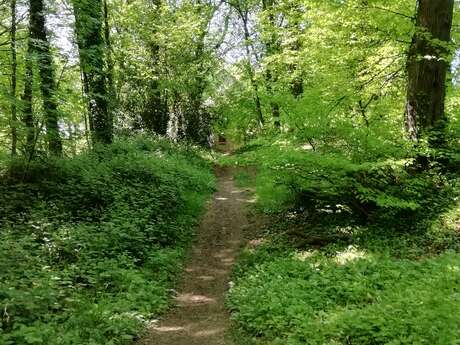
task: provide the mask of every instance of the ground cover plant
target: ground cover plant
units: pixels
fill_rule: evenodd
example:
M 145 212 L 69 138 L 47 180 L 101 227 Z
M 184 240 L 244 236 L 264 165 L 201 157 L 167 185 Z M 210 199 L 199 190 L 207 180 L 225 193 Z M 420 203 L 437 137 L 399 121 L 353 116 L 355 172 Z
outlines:
M 281 344 L 456 344 L 459 338 L 458 294 L 460 131 L 460 0 L 0 0 L 0 345 L 47 344 L 126 344 L 135 343 L 175 345 L 239 344 L 242 340 Z M 193 230 L 215 182 L 218 190 L 207 205 L 188 265 L 180 270 L 185 248 L 192 244 Z M 236 267 L 227 300 L 227 281 L 241 243 L 254 234 Z M 238 333 L 233 341 L 224 337 L 230 323 L 223 304 L 226 299 Z M 171 297 L 188 306 L 166 312 Z M 146 321 L 161 315 L 162 319 L 146 328 Z M 174 284 L 182 274 L 189 284 Z M 209 308 L 195 308 L 193 303 L 208 303 Z M 227 166 L 211 169 L 209 161 Z
M 201 157 L 199 151 L 162 140 L 137 137 L 120 141 L 110 146 L 66 160 L 58 159 L 27 164 L 22 161 L 2 161 L 0 267 L 2 274 L 0 293 L 2 305 L 0 344 L 129 344 L 140 333 L 146 321 L 156 317 L 166 310 L 169 304 L 170 291 L 181 269 L 182 260 L 204 202 L 212 191 L 214 182 L 209 163 Z
M 429 171 L 411 172 L 408 160 L 384 160 L 371 163 L 349 158 L 346 154 L 306 152 L 298 144 L 268 144 L 259 141 L 258 145 L 239 150 L 239 155 L 224 159 L 224 164 L 257 164 L 258 175 L 253 183 L 257 191 L 257 210 L 271 215 L 274 220 L 267 230 L 255 236 L 260 247 L 249 246 L 243 253 L 235 270 L 234 285 L 230 290 L 228 302 L 238 333 L 246 334 L 249 343 L 286 344 L 457 344 L 460 333 L 460 321 L 457 308 L 460 258 L 459 250 L 460 224 L 459 183 L 457 171 L 440 173 L 435 167 Z

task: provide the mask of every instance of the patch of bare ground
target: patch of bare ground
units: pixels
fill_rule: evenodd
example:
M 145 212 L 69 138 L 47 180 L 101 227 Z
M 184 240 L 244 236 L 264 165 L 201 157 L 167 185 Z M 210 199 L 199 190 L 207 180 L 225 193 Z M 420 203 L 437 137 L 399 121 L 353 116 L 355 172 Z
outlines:
M 228 333 L 230 326 L 230 318 L 225 306 L 225 297 L 229 287 L 229 281 L 233 265 L 242 245 L 246 242 L 244 233 L 249 225 L 247 210 L 247 205 L 254 202 L 253 197 L 247 190 L 236 188 L 233 179 L 233 172 L 231 168 L 216 168 L 216 174 L 218 178 L 218 189 L 209 204 L 208 209 L 198 230 L 197 237 L 193 247 L 175 298 L 176 305 L 163 320 L 151 324 L 147 335 L 139 341 L 138 345 L 235 345 Z

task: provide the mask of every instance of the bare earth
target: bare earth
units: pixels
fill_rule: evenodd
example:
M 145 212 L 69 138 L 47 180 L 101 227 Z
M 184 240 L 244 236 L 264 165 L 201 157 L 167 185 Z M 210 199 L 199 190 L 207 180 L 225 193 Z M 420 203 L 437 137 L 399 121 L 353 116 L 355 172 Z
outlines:
M 236 257 L 243 242 L 243 229 L 248 226 L 248 221 L 245 211 L 245 204 L 253 201 L 246 192 L 235 188 L 231 170 L 225 167 L 216 171 L 218 179 L 218 190 L 212 199 L 200 227 L 176 297 L 176 307 L 161 321 L 151 325 L 147 336 L 140 340 L 139 345 L 234 345 L 226 333 L 230 323 L 229 316 L 224 305 L 225 297 L 229 287 L 229 277 Z

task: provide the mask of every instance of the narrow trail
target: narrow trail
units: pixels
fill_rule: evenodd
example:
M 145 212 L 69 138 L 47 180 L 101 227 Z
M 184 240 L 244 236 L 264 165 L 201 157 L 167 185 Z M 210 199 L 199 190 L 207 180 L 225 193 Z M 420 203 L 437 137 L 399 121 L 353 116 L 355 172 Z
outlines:
M 147 335 L 140 341 L 138 345 L 235 345 L 226 333 L 230 323 L 229 316 L 224 306 L 225 298 L 229 285 L 229 277 L 235 260 L 243 241 L 243 229 L 249 225 L 245 210 L 245 204 L 252 201 L 246 192 L 235 187 L 231 168 L 220 168 L 215 170 L 218 178 L 218 189 L 211 200 L 206 213 L 198 230 L 197 237 L 183 275 L 176 298 L 176 307 L 160 322 L 151 326 Z

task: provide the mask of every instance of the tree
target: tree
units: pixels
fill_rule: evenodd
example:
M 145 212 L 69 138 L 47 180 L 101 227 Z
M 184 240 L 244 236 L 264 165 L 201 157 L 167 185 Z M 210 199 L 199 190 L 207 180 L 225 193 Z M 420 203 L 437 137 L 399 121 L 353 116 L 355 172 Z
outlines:
M 102 4 L 101 0 L 73 0 L 73 4 L 75 19 L 75 28 L 80 59 L 80 66 L 83 78 L 84 90 L 86 95 L 89 114 L 89 123 L 93 141 L 97 143 L 110 144 L 113 139 L 113 119 L 109 111 L 108 100 L 107 75 L 105 64 L 105 47 L 103 28 L 103 17 Z
M 199 144 L 205 145 L 209 144 L 209 139 L 211 132 L 209 114 L 203 107 L 204 97 L 204 93 L 208 85 L 207 72 L 207 66 L 210 54 L 205 41 L 209 33 L 209 26 L 215 14 L 217 7 L 209 1 L 198 0 L 193 3 L 193 8 L 199 20 L 199 26 L 194 38 L 194 43 L 193 52 L 190 57 L 190 62 L 195 66 L 196 70 L 194 81 L 190 84 L 190 88 L 187 93 L 188 100 L 184 114 L 186 123 L 185 130 L 185 135 L 187 139 Z
M 43 99 L 43 106 L 45 114 L 46 131 L 49 150 L 53 155 L 60 155 L 62 152 L 62 144 L 59 131 L 58 120 L 58 113 L 56 97 L 56 85 L 54 77 L 55 72 L 51 52 L 50 44 L 47 35 L 45 25 L 45 10 L 43 0 L 30 0 L 29 4 L 30 6 L 30 39 L 34 58 L 37 62 L 40 78 L 40 88 Z
M 405 121 L 407 133 L 412 140 L 418 141 L 425 135 L 431 136 L 430 143 L 435 145 L 440 142 L 439 132 L 436 136 L 433 132 L 442 131 L 446 118 L 444 107 L 446 88 L 446 77 L 449 66 L 450 51 L 448 46 L 452 27 L 454 0 L 418 0 L 415 32 L 413 36 L 408 55 L 407 67 L 408 82 L 405 115 Z
M 262 0 L 262 8 L 267 18 L 267 23 L 266 38 L 264 41 L 266 53 L 268 57 L 279 52 L 280 46 L 277 36 L 277 28 L 275 16 L 275 0 Z M 278 80 L 277 72 L 269 63 L 265 71 L 266 87 L 268 94 L 271 99 L 270 104 L 275 128 L 279 129 L 281 125 L 280 120 L 280 108 L 278 103 L 273 100 L 274 93 L 273 90 L 273 84 Z
M 29 39 L 28 46 L 26 55 L 24 81 L 24 88 L 23 93 L 21 98 L 22 102 L 22 120 L 24 123 L 26 131 L 26 141 L 24 151 L 29 160 L 31 160 L 34 154 L 36 137 L 36 131 L 34 122 L 33 109 L 33 64 L 32 55 L 33 47 Z
M 17 59 L 16 36 L 17 27 L 16 10 L 16 0 L 11 0 L 10 6 L 11 14 L 10 42 L 11 58 L 11 154 L 16 156 L 17 152 L 17 108 L 16 104 L 17 82 Z
M 142 120 L 146 128 L 160 135 L 166 135 L 169 117 L 168 115 L 167 102 L 163 94 L 160 82 L 160 46 L 156 40 L 156 25 L 153 25 L 153 31 L 147 43 L 150 55 L 150 71 L 151 75 L 147 97 L 147 105 L 141 113 Z M 162 0 L 153 0 L 152 2 L 156 16 L 161 16 L 161 12 Z
M 249 78 L 252 89 L 253 97 L 256 109 L 256 114 L 258 123 L 260 128 L 263 128 L 265 121 L 262 110 L 262 107 L 259 94 L 259 89 L 258 84 L 256 78 L 254 67 L 252 65 L 252 61 L 253 57 L 258 58 L 256 53 L 254 55 L 254 48 L 251 42 L 250 23 L 250 11 L 249 4 L 247 4 L 243 1 L 237 0 L 231 0 L 227 1 L 228 5 L 236 11 L 237 15 L 241 21 L 243 25 L 244 48 L 246 55 L 246 62 L 245 64 L 246 72 Z
M 108 93 L 110 98 L 109 103 L 109 111 L 112 111 L 116 102 L 117 96 L 114 83 L 114 64 L 112 56 L 112 47 L 110 34 L 109 13 L 109 8 L 107 2 L 107 0 L 103 0 L 104 29 L 104 34 L 105 46 L 107 58 L 106 57 L 107 63 L 107 81 Z

